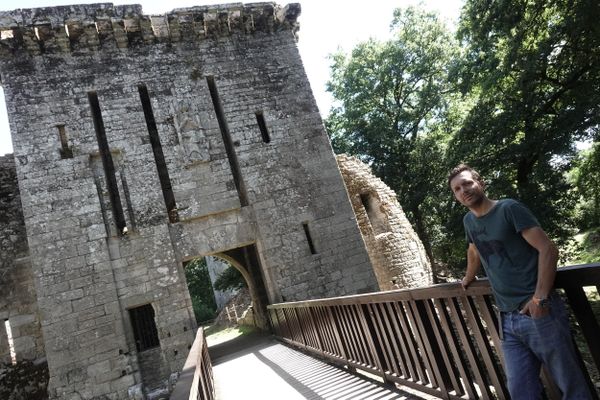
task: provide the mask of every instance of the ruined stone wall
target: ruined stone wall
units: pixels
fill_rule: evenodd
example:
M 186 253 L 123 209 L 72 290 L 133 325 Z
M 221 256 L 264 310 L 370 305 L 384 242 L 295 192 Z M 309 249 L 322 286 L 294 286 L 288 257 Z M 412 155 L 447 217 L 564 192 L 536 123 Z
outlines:
M 231 290 L 231 289 L 224 291 L 218 290 L 214 288 L 215 282 L 224 271 L 229 268 L 234 268 L 230 264 L 216 257 L 206 257 L 207 268 L 212 286 L 216 304 L 217 308 L 217 312 L 221 311 L 227 302 L 236 294 L 238 290 Z
M 157 381 L 153 371 L 175 372 L 181 368 L 194 337 L 195 323 L 181 263 L 187 260 L 256 243 L 264 282 L 271 301 L 308 299 L 377 290 L 377 283 L 299 56 L 294 37 L 299 6 L 280 8 L 271 3 L 190 8 L 151 18 L 143 15 L 139 6 L 114 6 L 109 3 L 0 12 L 0 71 L 8 109 L 27 232 L 50 373 L 50 397 L 64 399 L 125 398 L 143 382 Z M 153 307 L 161 352 L 154 366 L 145 366 L 148 357 L 138 356 L 128 309 L 148 304 Z
M 431 285 L 433 281 L 432 270 L 421 242 L 404 213 L 397 199 L 395 192 L 382 181 L 373 175 L 369 167 L 356 158 L 343 154 L 337 156 L 337 160 L 372 263 L 381 290 L 389 290 L 403 288 L 411 288 Z
M 11 328 L 17 360 L 36 360 L 44 357 L 44 349 L 34 286 L 34 279 L 30 261 L 24 222 L 13 155 L 0 156 L 0 363 L 6 363 L 11 361 L 4 321 L 8 320 Z

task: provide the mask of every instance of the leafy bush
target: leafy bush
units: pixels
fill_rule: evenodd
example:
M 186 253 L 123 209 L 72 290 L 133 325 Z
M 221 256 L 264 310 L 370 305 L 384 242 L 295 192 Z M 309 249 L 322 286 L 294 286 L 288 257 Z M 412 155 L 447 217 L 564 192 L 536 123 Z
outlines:
M 600 260 L 600 229 L 596 229 L 584 233 L 583 237 L 578 254 L 578 257 L 573 260 L 570 264 L 585 264 L 597 262 Z
M 207 304 L 204 303 L 203 300 L 197 297 L 192 297 L 192 302 L 194 313 L 196 320 L 199 324 L 203 322 L 209 321 L 215 318 L 215 311 L 216 309 Z
M 196 319 L 198 323 L 213 319 L 217 308 L 205 258 L 201 257 L 188 262 L 185 266 L 185 273 L 189 291 Z
M 215 289 L 223 291 L 232 290 L 237 290 L 243 287 L 247 286 L 245 280 L 239 271 L 235 267 L 230 266 L 221 273 L 217 278 L 214 285 Z

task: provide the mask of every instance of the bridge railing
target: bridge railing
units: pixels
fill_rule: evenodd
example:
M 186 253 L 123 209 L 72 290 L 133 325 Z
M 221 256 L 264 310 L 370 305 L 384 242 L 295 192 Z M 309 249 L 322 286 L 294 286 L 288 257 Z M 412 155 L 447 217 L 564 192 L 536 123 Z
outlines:
M 271 305 L 268 308 L 275 334 L 284 341 L 337 364 L 353 369 L 358 369 L 377 375 L 385 381 L 402 385 L 442 398 L 453 399 L 472 399 L 509 398 L 505 383 L 497 317 L 494 311 L 491 289 L 486 279 L 473 283 L 465 292 L 458 283 L 436 285 L 430 287 Z M 584 369 L 592 379 L 597 380 L 600 367 L 600 330 L 588 296 L 595 296 L 596 307 L 600 307 L 600 263 L 558 269 L 556 286 L 570 304 L 580 352 L 585 353 Z M 553 384 L 544 376 L 548 398 L 561 398 Z
M 214 381 L 212 371 L 212 366 L 204 333 L 202 328 L 199 328 L 194 342 L 191 348 L 181 373 L 172 393 L 169 398 L 171 400 L 211 400 L 215 399 Z

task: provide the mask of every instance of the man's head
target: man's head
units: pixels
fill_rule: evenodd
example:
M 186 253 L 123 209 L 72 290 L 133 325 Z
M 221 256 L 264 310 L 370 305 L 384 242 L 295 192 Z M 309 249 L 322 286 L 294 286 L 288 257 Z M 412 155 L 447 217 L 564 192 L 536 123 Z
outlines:
M 462 204 L 468 208 L 472 208 L 476 207 L 482 203 L 486 197 L 484 192 L 485 184 L 477 171 L 465 164 L 459 164 L 448 174 L 448 184 L 456 199 Z

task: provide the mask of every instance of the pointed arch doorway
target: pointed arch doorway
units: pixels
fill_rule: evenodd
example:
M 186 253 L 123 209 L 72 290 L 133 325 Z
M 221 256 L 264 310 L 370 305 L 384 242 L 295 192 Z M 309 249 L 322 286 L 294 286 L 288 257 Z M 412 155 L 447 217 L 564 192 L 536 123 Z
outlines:
M 226 261 L 241 273 L 247 284 L 253 304 L 253 310 L 255 318 L 255 323 L 258 328 L 264 331 L 270 330 L 270 326 L 266 307 L 268 303 L 268 298 L 263 276 L 262 268 L 259 259 L 257 250 L 255 244 L 253 244 L 216 253 L 210 255 Z

